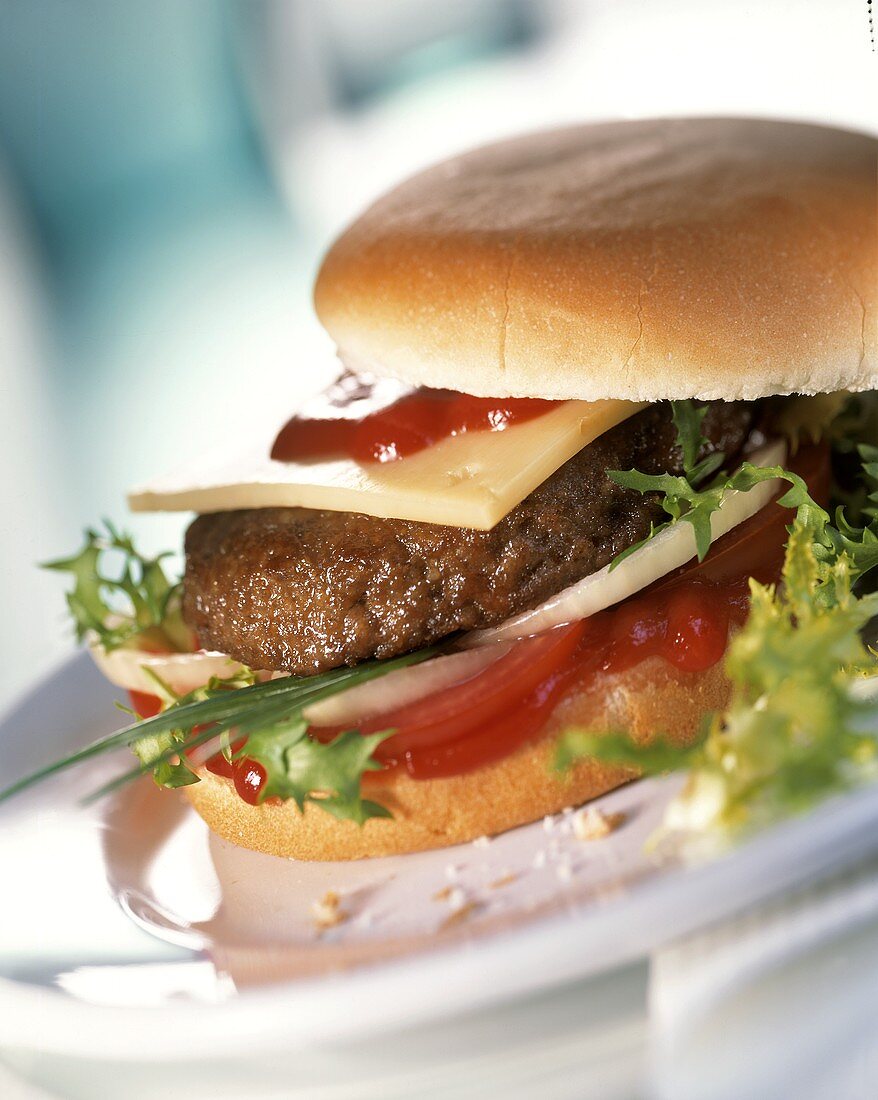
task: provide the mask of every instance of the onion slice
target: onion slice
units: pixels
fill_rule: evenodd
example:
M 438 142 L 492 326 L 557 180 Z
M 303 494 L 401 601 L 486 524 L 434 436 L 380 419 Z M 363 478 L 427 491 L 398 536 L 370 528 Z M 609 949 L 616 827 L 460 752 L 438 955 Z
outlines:
M 190 653 L 155 654 L 125 646 L 108 652 L 100 644 L 92 643 L 89 648 L 92 657 L 104 676 L 117 687 L 152 694 L 156 694 L 156 686 L 145 669 L 157 675 L 179 696 L 205 685 L 213 677 L 229 678 L 243 670 L 243 666 L 224 654 L 202 650 Z
M 498 645 L 436 657 L 422 663 L 393 671 L 382 677 L 359 684 L 344 692 L 313 704 L 302 712 L 306 720 L 314 726 L 340 726 L 359 721 L 407 705 L 472 677 L 509 651 L 509 645 Z
M 303 712 L 306 719 L 315 726 L 344 725 L 409 704 L 477 674 L 508 651 L 507 644 L 440 656 L 411 667 L 399 669 L 375 680 L 364 682 L 312 705 Z M 88 647 L 97 666 L 109 681 L 120 688 L 154 694 L 157 688 L 146 670 L 157 675 L 176 693 L 182 695 L 205 685 L 211 677 L 228 678 L 243 670 L 243 666 L 224 654 L 202 650 L 192 653 L 155 654 L 127 647 L 108 652 L 97 643 Z M 274 677 L 289 675 L 275 672 Z M 268 674 L 256 674 L 260 679 Z
M 685 522 L 678 522 L 654 537 L 624 560 L 611 573 L 609 565 L 566 588 L 534 609 L 515 616 L 495 627 L 471 632 L 461 642 L 469 648 L 502 642 L 509 642 L 588 617 L 629 597 L 698 556 L 693 526 Z M 782 484 L 779 478 L 756 484 L 750 491 L 730 491 L 725 494 L 719 508 L 711 516 L 712 542 L 753 516 L 775 498 Z M 775 441 L 753 452 L 747 460 L 758 466 L 781 465 L 786 459 L 787 448 L 783 441 Z

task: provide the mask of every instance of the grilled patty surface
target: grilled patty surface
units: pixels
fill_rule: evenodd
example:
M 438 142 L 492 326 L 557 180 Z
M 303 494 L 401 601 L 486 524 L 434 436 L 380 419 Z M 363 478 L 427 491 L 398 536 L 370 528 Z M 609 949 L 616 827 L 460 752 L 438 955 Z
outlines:
M 183 615 L 204 647 L 223 652 L 252 667 L 307 675 L 374 657 L 391 657 L 435 642 L 457 631 L 491 626 L 534 606 L 575 581 L 605 566 L 620 552 L 647 535 L 651 524 L 666 518 L 655 498 L 616 486 L 606 470 L 636 468 L 645 472 L 683 472 L 669 405 L 662 403 L 645 409 L 583 448 L 488 532 L 335 511 L 294 508 L 270 508 L 199 515 L 187 531 Z M 702 430 L 709 441 L 701 454 L 722 450 L 733 465 L 761 417 L 759 402 L 711 403 Z

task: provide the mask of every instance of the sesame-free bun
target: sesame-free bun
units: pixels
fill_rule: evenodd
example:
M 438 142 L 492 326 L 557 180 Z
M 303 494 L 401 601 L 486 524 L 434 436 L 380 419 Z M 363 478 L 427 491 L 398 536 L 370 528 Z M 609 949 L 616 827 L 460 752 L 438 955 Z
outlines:
M 305 860 L 344 860 L 403 853 L 458 844 L 485 835 L 493 835 L 594 798 L 636 777 L 634 770 L 587 759 L 562 775 L 550 769 L 559 730 L 578 725 L 593 731 L 626 729 L 638 743 L 662 732 L 685 744 L 692 741 L 705 714 L 726 705 L 729 689 L 720 663 L 704 673 L 682 673 L 658 658 L 650 658 L 624 673 L 599 675 L 586 689 L 569 694 L 556 707 L 543 738 L 494 764 L 451 778 L 415 780 L 400 772 L 373 777 L 364 793 L 391 809 L 394 819 L 370 819 L 362 826 L 339 820 L 308 802 L 303 816 L 292 801 L 252 806 L 238 797 L 230 780 L 199 770 L 202 781 L 182 789 L 212 830 L 228 841 L 259 852 Z
M 679 119 L 616 122 L 544 132 L 488 146 L 431 167 L 375 202 L 335 243 L 320 269 L 315 292 L 316 310 L 348 366 L 416 384 L 456 389 L 478 395 L 652 401 L 669 398 L 749 399 L 778 394 L 870 389 L 878 386 L 878 232 L 876 228 L 878 140 L 863 134 L 801 123 L 738 119 Z

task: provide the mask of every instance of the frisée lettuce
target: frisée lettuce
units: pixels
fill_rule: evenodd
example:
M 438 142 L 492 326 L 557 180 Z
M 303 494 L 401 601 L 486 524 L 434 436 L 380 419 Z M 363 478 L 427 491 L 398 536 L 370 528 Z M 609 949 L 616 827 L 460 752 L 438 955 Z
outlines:
M 869 690 L 853 690 L 858 681 L 867 680 L 878 690 L 878 659 L 863 635 L 868 623 L 878 615 L 878 593 L 865 590 L 878 562 L 878 447 L 861 443 L 857 448 L 864 487 L 861 526 L 852 522 L 840 507 L 833 517 L 811 498 L 800 478 L 783 502 L 797 507 L 789 532 L 780 586 L 750 582 L 750 612 L 744 625 L 731 642 L 724 666 L 733 690 L 726 710 L 708 716 L 697 745 L 683 749 L 664 736 L 640 747 L 624 734 L 598 735 L 586 730 L 567 730 L 560 742 L 555 764 L 562 769 L 583 755 L 635 766 L 645 773 L 684 769 L 689 773 L 682 792 L 670 805 L 657 841 L 672 838 L 685 849 L 714 848 L 781 818 L 804 811 L 826 796 L 878 776 L 878 742 L 869 727 L 877 712 Z

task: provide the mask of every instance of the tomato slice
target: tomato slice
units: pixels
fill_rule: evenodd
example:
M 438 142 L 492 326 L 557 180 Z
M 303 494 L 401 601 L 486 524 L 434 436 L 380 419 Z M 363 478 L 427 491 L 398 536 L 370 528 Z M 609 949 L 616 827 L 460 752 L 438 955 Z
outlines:
M 498 761 L 539 736 L 549 716 L 573 677 L 582 673 L 571 653 L 545 680 L 521 699 L 507 699 L 503 709 L 498 708 L 487 722 L 478 729 L 425 750 L 405 752 L 404 759 L 406 770 L 415 780 L 454 776 Z
M 551 677 L 555 670 L 566 663 L 575 650 L 587 628 L 585 620 L 522 641 L 487 668 L 453 686 L 409 704 L 370 718 L 356 727 L 364 734 L 393 728 L 397 733 L 377 748 L 376 757 L 386 763 L 399 763 L 410 753 L 465 737 L 471 731 L 484 727 L 500 712 L 513 707 Z M 312 735 L 326 741 L 340 732 L 340 728 L 311 729 Z

